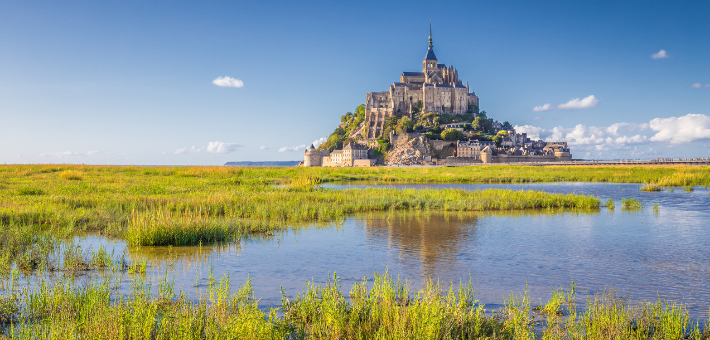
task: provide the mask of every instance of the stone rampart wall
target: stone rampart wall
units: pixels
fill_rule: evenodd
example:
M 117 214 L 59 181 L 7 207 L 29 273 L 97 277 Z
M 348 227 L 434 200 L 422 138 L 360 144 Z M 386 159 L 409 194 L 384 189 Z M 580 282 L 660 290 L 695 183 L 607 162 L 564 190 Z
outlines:
M 453 145 L 453 147 L 456 147 L 456 142 L 454 141 L 433 140 L 432 140 L 428 141 L 432 147 L 436 150 L 441 151 L 444 147 Z

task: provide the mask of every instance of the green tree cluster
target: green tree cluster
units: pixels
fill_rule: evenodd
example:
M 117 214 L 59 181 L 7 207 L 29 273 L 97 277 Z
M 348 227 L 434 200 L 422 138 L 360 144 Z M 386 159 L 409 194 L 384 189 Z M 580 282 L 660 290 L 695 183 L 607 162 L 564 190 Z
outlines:
M 365 107 L 363 103 L 355 109 L 355 113 L 347 112 L 345 115 L 341 116 L 341 123 L 328 138 L 327 141 L 319 146 L 318 150 L 333 150 L 342 148 L 344 144 L 355 141 L 354 139 L 348 137 L 352 132 L 360 126 L 365 119 Z
M 476 131 L 481 131 L 485 133 L 490 133 L 493 129 L 492 121 L 485 117 L 481 116 L 478 117 L 476 117 L 472 124 L 472 129 Z M 482 113 L 484 112 L 483 110 Z
M 467 139 L 467 138 L 462 131 L 455 129 L 446 129 L 448 130 L 444 130 L 441 134 L 441 138 L 446 141 L 468 140 Z
M 389 133 L 393 131 L 398 134 L 416 131 L 427 131 L 424 135 L 427 139 L 461 140 L 465 140 L 467 136 L 458 130 L 446 132 L 441 126 L 452 123 L 463 123 L 463 131 L 474 131 L 470 139 L 495 141 L 499 146 L 504 135 L 496 136 L 501 139 L 497 142 L 495 136 L 486 138 L 485 134 L 494 134 L 498 132 L 493 129 L 492 119 L 487 118 L 487 112 L 479 109 L 477 105 L 471 104 L 465 114 L 459 115 L 454 115 L 422 111 L 423 104 L 420 100 L 412 109 L 412 117 L 404 116 L 400 117 L 394 116 L 389 117 L 385 120 L 378 150 L 383 153 L 390 149 Z M 355 109 L 354 113 L 349 112 L 341 117 L 341 123 L 328 138 L 329 139 L 318 148 L 332 150 L 342 148 L 345 144 L 356 141 L 359 136 L 349 137 L 355 129 L 358 129 L 365 120 L 365 107 L 362 103 Z M 506 120 L 501 126 L 509 130 L 513 126 Z M 367 133 L 366 126 L 363 134 Z

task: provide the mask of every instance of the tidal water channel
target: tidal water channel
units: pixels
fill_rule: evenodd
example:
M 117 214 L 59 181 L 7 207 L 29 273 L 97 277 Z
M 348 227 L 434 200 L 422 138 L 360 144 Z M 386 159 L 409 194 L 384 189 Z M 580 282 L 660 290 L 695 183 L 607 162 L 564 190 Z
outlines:
M 518 185 L 448 184 L 440 185 L 386 185 L 399 188 L 459 188 L 467 190 L 498 188 L 593 195 L 605 202 L 609 197 L 617 201 L 614 212 L 605 207 L 591 211 L 536 210 L 486 213 L 401 212 L 354 215 L 341 223 L 311 226 L 283 232 L 270 237 L 243 241 L 221 246 L 127 248 L 131 258 L 147 258 L 149 262 L 147 278 L 157 284 L 166 273 L 166 263 L 172 263 L 168 275 L 175 279 L 176 289 L 192 296 L 203 289 L 210 271 L 217 280 L 229 272 L 234 291 L 250 277 L 262 308 L 279 306 L 282 286 L 291 299 L 301 292 L 307 280 L 322 284 L 335 272 L 341 279 L 342 291 L 347 294 L 353 282 L 386 271 L 409 281 L 414 289 L 421 288 L 427 279 L 437 280 L 444 286 L 470 280 L 476 290 L 476 298 L 490 308 L 500 307 L 505 294 L 522 292 L 527 286 L 533 305 L 550 297 L 552 288 L 567 288 L 574 280 L 579 296 L 611 290 L 620 296 L 633 300 L 655 300 L 661 298 L 686 304 L 692 318 L 707 318 L 710 301 L 710 195 L 707 189 L 696 186 L 691 193 L 678 188 L 661 192 L 641 192 L 638 184 L 554 183 Z M 97 249 L 101 244 L 118 254 L 126 249 L 125 243 L 92 236 L 76 238 L 85 247 Z M 637 211 L 622 210 L 620 199 L 634 197 L 645 203 L 645 208 Z M 131 277 L 127 276 L 120 289 L 129 291 Z M 362 185 L 326 185 L 335 189 Z

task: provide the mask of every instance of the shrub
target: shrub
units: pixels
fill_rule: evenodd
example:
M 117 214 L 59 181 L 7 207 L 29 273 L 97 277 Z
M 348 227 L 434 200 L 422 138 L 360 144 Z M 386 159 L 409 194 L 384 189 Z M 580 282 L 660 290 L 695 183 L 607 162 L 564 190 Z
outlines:
M 644 203 L 634 198 L 630 198 L 624 199 L 622 197 L 622 208 L 631 210 L 635 210 L 642 209 L 644 205 L 642 204 Z
M 466 138 L 464 134 L 460 131 L 456 129 L 447 129 L 441 133 L 441 138 L 444 140 L 448 141 L 465 140 Z
M 25 187 L 18 189 L 18 195 L 28 196 L 35 195 L 41 195 L 44 193 L 42 189 L 38 188 L 30 187 Z
M 63 179 L 70 180 L 81 180 L 83 179 L 83 175 L 81 172 L 72 170 L 66 170 L 62 172 L 61 171 L 60 175 Z
M 649 184 L 644 185 L 639 189 L 642 191 L 655 192 L 664 190 L 661 187 L 654 184 L 649 183 Z

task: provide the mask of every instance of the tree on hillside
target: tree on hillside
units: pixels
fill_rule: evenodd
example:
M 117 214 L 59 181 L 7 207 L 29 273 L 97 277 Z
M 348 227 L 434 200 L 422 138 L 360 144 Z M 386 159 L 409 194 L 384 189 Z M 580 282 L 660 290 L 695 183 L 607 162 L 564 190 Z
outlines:
M 502 130 L 498 131 L 497 135 L 502 137 L 506 137 L 508 136 L 508 132 L 505 130 Z
M 360 104 L 360 105 L 356 107 L 354 114 L 358 120 L 359 119 L 364 120 L 365 118 L 365 106 L 364 104 Z
M 424 137 L 430 140 L 437 140 L 441 139 L 440 134 L 433 132 L 430 131 L 423 134 Z
M 348 141 L 352 141 L 352 139 L 347 139 L 349 134 L 359 126 L 365 120 L 365 107 L 363 103 L 356 108 L 355 113 L 347 112 L 345 115 L 341 116 L 341 125 L 336 128 L 333 133 L 329 136 L 327 141 L 319 146 L 317 150 L 333 150 L 342 148 L 344 142 Z
M 499 147 L 502 145 L 503 138 L 502 137 L 497 135 L 497 136 L 492 137 L 491 140 L 495 142 L 498 148 Z
M 413 114 L 415 118 L 418 114 L 422 113 L 423 105 L 423 103 L 420 99 L 415 106 L 413 108 Z
M 466 140 L 464 133 L 456 129 L 446 129 L 448 130 L 444 130 L 441 134 L 441 138 L 446 141 Z
M 389 138 L 390 131 L 396 130 L 397 125 L 399 120 L 399 118 L 395 116 L 391 116 L 386 118 L 384 123 L 383 125 L 383 129 L 382 138 L 384 138 L 388 140 Z
M 506 121 L 502 123 L 502 127 L 508 129 L 512 128 L 512 125 L 507 121 Z
M 408 117 L 401 117 L 403 118 L 399 119 L 398 123 L 395 129 L 396 133 L 402 133 L 411 132 L 413 129 L 415 124 L 413 120 Z
M 486 111 L 484 109 L 482 112 L 481 110 L 478 114 L 478 117 L 487 118 L 488 118 L 487 115 Z
M 487 118 L 479 116 L 474 121 L 472 125 L 473 129 L 477 131 L 479 131 L 488 132 L 492 130 L 492 123 Z

